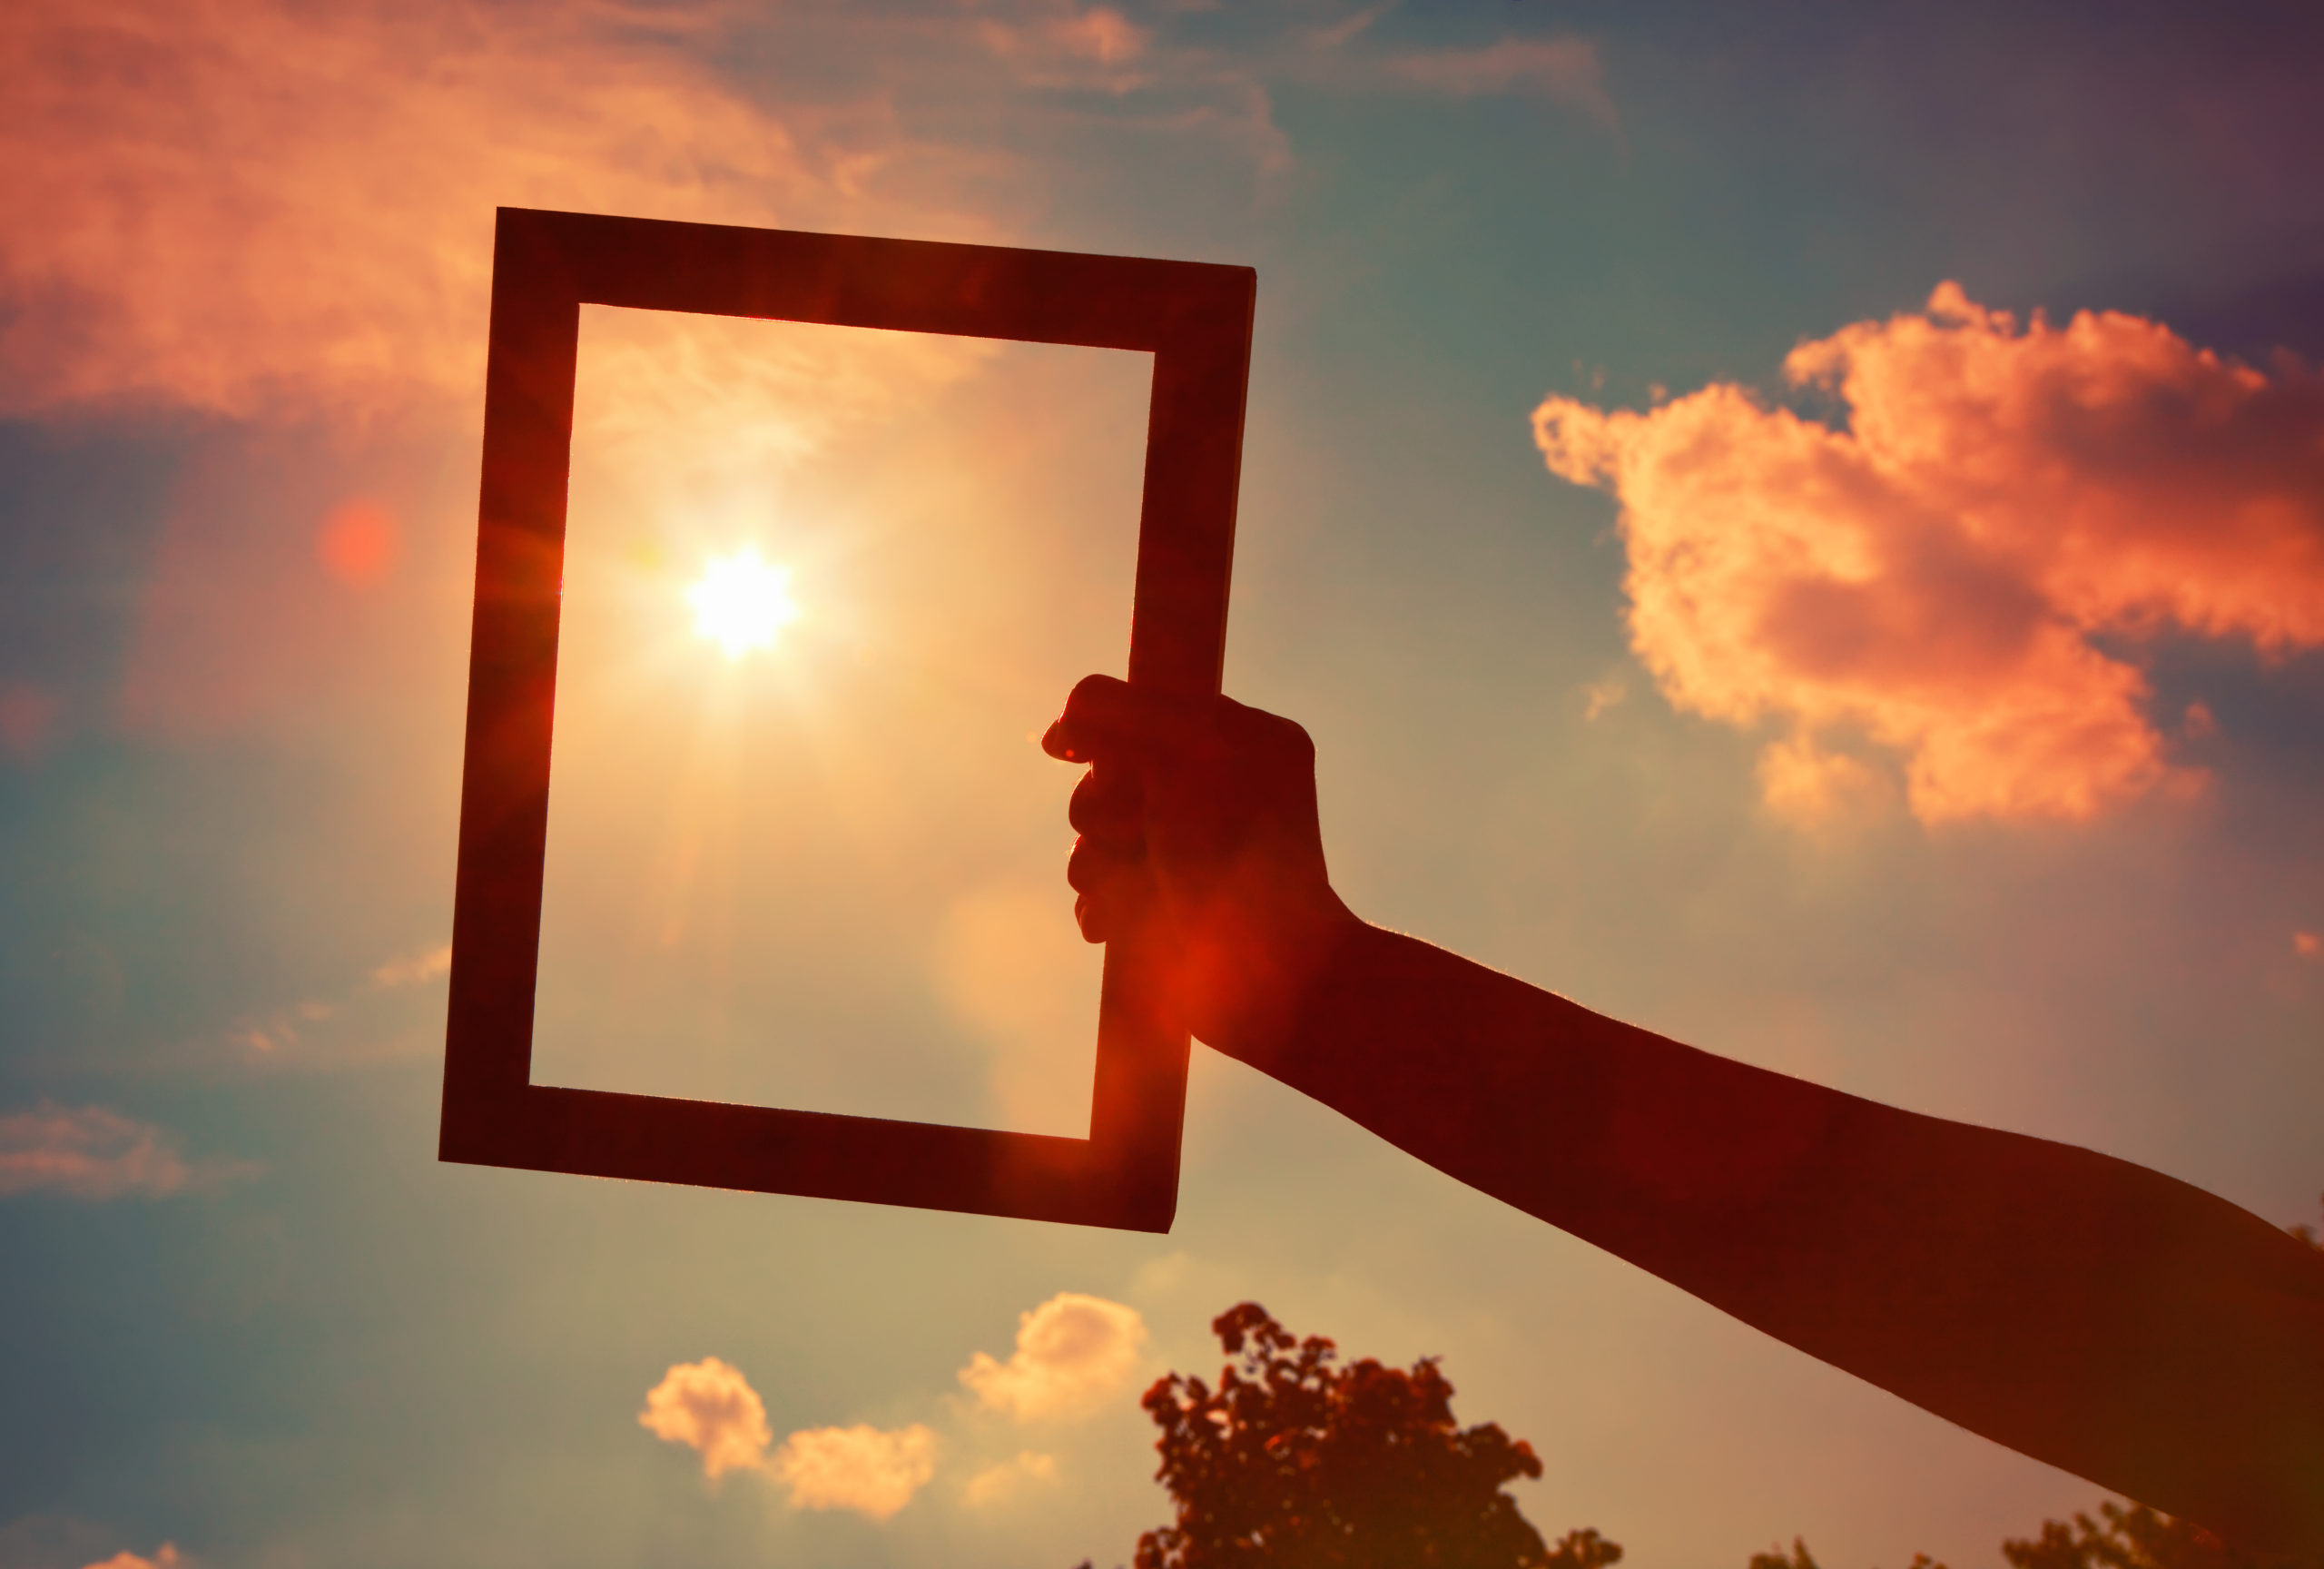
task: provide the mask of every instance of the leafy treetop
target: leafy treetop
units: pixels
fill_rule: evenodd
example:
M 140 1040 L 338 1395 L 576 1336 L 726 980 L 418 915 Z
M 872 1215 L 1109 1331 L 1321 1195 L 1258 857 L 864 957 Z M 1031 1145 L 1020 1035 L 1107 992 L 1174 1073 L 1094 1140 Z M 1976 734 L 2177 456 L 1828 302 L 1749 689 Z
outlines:
M 1495 1423 L 1459 1427 L 1450 1408 L 1453 1388 L 1432 1357 L 1400 1371 L 1369 1358 L 1341 1366 L 1333 1341 L 1317 1336 L 1298 1340 L 1254 1302 L 1222 1314 L 1212 1325 L 1226 1352 L 1241 1363 L 1223 1368 L 1215 1390 L 1197 1377 L 1168 1375 L 1147 1390 L 1142 1404 L 1160 1427 L 1161 1479 L 1178 1507 L 1177 1523 L 1145 1533 L 1137 1546 L 1136 1569 L 1607 1569 L 1620 1559 L 1621 1548 L 1592 1530 L 1571 1532 L 1552 1549 L 1522 1516 L 1502 1485 L 1543 1474 L 1531 1446 L 1511 1438 Z

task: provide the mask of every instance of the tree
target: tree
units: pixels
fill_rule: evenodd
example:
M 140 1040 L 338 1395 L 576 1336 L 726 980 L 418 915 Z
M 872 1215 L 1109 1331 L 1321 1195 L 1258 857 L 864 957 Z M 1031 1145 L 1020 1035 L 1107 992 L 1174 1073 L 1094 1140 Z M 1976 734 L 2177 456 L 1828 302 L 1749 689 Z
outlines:
M 2071 1525 L 2056 1520 L 2045 1521 L 2039 1537 L 2004 1541 L 2001 1551 L 2014 1569 L 2256 1569 L 2260 1561 L 2240 1552 L 2201 1528 L 2137 1504 L 2127 1506 L 2111 1502 L 2101 1503 L 2099 1521 L 2077 1512 Z
M 1256 1303 L 1243 1303 L 1213 1321 L 1224 1350 L 1242 1364 L 1223 1368 L 1215 1390 L 1196 1377 L 1168 1375 L 1150 1387 L 1142 1403 L 1161 1429 L 1159 1476 L 1178 1507 L 1177 1521 L 1140 1536 L 1136 1569 L 1607 1569 L 1621 1558 L 1621 1548 L 1592 1530 L 1571 1531 L 1552 1549 L 1523 1517 L 1502 1485 L 1543 1474 L 1532 1449 L 1490 1423 L 1462 1429 L 1450 1410 L 1453 1388 L 1432 1357 L 1398 1371 L 1368 1358 L 1341 1367 L 1333 1341 L 1317 1336 L 1297 1340 Z

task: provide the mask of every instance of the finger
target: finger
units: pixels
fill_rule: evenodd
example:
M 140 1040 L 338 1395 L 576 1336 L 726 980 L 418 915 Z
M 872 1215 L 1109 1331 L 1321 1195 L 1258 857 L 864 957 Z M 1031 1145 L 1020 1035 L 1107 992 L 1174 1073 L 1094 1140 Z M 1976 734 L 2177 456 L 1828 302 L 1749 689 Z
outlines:
M 1103 893 L 1142 879 L 1145 869 L 1144 846 L 1085 835 L 1078 836 L 1068 862 L 1066 881 L 1078 893 Z
M 1133 700 L 1127 683 L 1105 675 L 1091 675 L 1076 683 L 1059 718 L 1049 728 L 1042 739 L 1043 749 L 1052 757 L 1069 762 L 1092 762 L 1099 750 L 1113 750 Z
M 1105 676 L 1092 675 L 1077 683 L 1059 717 L 1044 735 L 1042 745 L 1049 755 L 1065 761 L 1091 762 L 1102 756 L 1150 756 L 1187 747 L 1209 733 L 1202 701 L 1155 691 Z
M 1074 913 L 1078 927 L 1086 943 L 1101 944 L 1111 941 L 1119 924 L 1118 918 L 1109 903 L 1087 894 L 1077 894 Z
M 1084 939 L 1090 943 L 1106 942 L 1121 930 L 1146 901 L 1148 887 L 1142 854 L 1124 854 L 1118 847 L 1085 837 L 1078 840 L 1067 869 L 1067 882 L 1076 892 L 1075 916 Z
M 1068 802 L 1068 823 L 1079 834 L 1125 841 L 1142 838 L 1146 791 L 1138 771 L 1110 761 L 1092 766 L 1077 784 Z

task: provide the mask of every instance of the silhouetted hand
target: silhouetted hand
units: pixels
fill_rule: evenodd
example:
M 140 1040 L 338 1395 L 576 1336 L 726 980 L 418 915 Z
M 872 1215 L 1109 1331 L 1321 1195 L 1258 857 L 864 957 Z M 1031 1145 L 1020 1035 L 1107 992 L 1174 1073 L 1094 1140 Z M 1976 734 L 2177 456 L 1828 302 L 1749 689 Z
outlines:
M 1195 1033 L 1452 1176 L 1620 1256 L 1780 1339 L 1976 1432 L 2260 1550 L 2324 1554 L 2324 1255 L 2211 1194 L 2098 1152 L 1913 1113 L 1686 1047 L 1352 914 L 1330 888 L 1318 827 L 1313 745 L 1297 725 L 1220 697 L 1170 697 L 1097 676 L 1079 683 L 1043 744 L 1052 756 L 1091 765 L 1068 809 L 1079 836 L 1068 871 L 1085 938 L 1139 940 Z
M 1080 681 L 1042 741 L 1050 756 L 1091 765 L 1071 797 L 1068 818 L 1079 835 L 1067 870 L 1084 939 L 1101 943 L 1147 923 L 1158 923 L 1159 951 L 1193 1032 L 1208 1044 L 1246 1059 L 1265 1058 L 1288 1030 L 1303 996 L 1345 936 L 1361 924 L 1330 887 L 1318 826 L 1313 745 L 1299 725 L 1223 697 L 1194 698 L 1157 694 L 1101 675 Z

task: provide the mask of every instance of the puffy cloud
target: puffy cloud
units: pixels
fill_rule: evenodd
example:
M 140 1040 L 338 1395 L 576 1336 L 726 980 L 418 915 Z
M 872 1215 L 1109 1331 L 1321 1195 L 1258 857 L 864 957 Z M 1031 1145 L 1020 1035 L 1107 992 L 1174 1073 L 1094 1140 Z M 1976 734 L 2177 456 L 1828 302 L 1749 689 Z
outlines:
M 125 1549 L 106 1559 L 86 1564 L 84 1569 L 190 1569 L 172 1543 L 164 1542 L 150 1558 Z
M 430 396 L 468 405 L 478 395 L 493 208 L 497 204 L 558 206 L 706 221 L 821 224 L 896 214 L 872 190 L 944 158 L 903 138 L 883 107 L 775 115 L 743 99 L 686 52 L 710 27 L 710 9 L 530 3 L 482 8 L 443 0 L 318 7 L 279 0 L 34 0 L 0 8 L 0 200 L 12 216 L 0 242 L 0 413 L 160 402 L 227 415 L 372 414 Z M 382 556 L 382 535 L 331 545 L 358 569 Z
M 1005 1364 L 980 1351 L 958 1377 L 987 1407 L 1029 1421 L 1087 1412 L 1120 1388 L 1135 1374 L 1147 1333 L 1140 1314 L 1128 1306 L 1078 1293 L 1062 1293 L 1021 1315 L 1015 1351 Z
M 935 1435 L 926 1426 L 917 1424 L 889 1432 L 865 1425 L 803 1430 L 793 1433 L 767 1463 L 768 1474 L 787 1488 L 792 1507 L 815 1510 L 851 1509 L 880 1521 L 897 1514 L 934 1474 Z
M 815 1510 L 849 1509 L 882 1520 L 901 1510 L 934 1473 L 935 1435 L 921 1424 L 887 1432 L 866 1425 L 793 1432 L 772 1455 L 767 1452 L 773 1438 L 763 1401 L 740 1370 L 714 1356 L 698 1362 L 674 1365 L 646 1396 L 638 1423 L 665 1441 L 686 1444 L 701 1455 L 705 1476 L 714 1480 L 734 1470 L 759 1471 L 786 1489 L 792 1507 Z
M 1561 396 L 1535 410 L 1535 434 L 1551 471 L 1620 497 L 1632 646 L 1675 706 L 1741 725 L 1777 719 L 1792 731 L 1761 760 L 1769 803 L 1801 818 L 1826 814 L 1875 778 L 1863 761 L 1822 745 L 1830 733 L 1855 734 L 1903 755 L 1910 806 L 1921 819 L 2085 817 L 2175 780 L 2161 735 L 2144 712 L 2150 686 L 2123 652 L 2167 629 L 2246 639 L 2270 655 L 2324 642 L 2324 376 L 2285 357 L 2266 372 L 2192 347 L 2161 324 L 2122 313 L 2080 313 L 2063 327 L 1982 308 L 1946 282 L 1922 311 L 1856 324 L 1794 350 L 1785 367 L 1793 382 L 1835 392 L 1847 420 L 1831 428 L 1718 383 L 1644 412 L 1605 410 Z
M 75 1110 L 44 1104 L 33 1110 L 0 1115 L 0 1197 L 43 1189 L 78 1199 L 161 1198 L 251 1172 L 255 1168 L 246 1163 L 226 1161 L 188 1162 L 181 1153 L 175 1139 L 160 1128 L 94 1105 Z
M 701 1455 L 705 1476 L 714 1479 L 732 1470 L 760 1467 L 772 1437 L 763 1401 L 738 1369 L 713 1356 L 699 1362 L 675 1364 L 647 1396 L 637 1421 L 662 1439 L 692 1446 Z
M 963 1502 L 970 1508 L 980 1509 L 1001 1505 L 1029 1487 L 1055 1483 L 1059 1469 L 1054 1456 L 1025 1450 L 1011 1460 L 985 1468 L 970 1478 L 962 1490 Z

